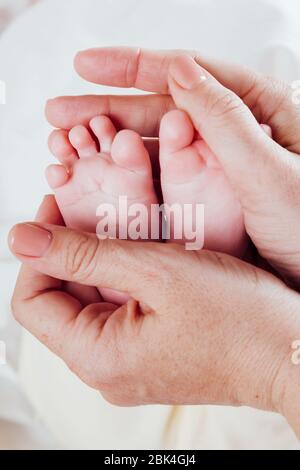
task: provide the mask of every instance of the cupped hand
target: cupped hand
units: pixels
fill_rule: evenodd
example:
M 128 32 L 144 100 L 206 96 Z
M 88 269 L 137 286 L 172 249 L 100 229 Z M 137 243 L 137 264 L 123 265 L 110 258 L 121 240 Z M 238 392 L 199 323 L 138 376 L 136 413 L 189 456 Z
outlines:
M 299 161 L 300 145 L 300 108 L 293 96 L 296 91 L 285 84 L 260 75 L 238 66 L 225 64 L 207 59 L 195 52 L 186 52 L 184 58 L 181 51 L 159 52 L 126 48 L 103 48 L 80 52 L 75 59 L 75 67 L 79 74 L 89 81 L 105 85 L 136 88 L 158 93 L 144 96 L 98 96 L 64 97 L 49 101 L 46 112 L 49 120 L 54 126 L 68 129 L 79 123 L 85 124 L 96 114 L 106 114 L 112 117 L 119 128 L 131 128 L 147 137 L 157 137 L 162 116 L 176 106 L 188 112 L 196 128 L 217 156 L 241 202 L 244 212 L 247 231 L 261 254 L 284 276 L 299 285 L 300 281 L 300 252 L 299 248 L 300 228 L 300 198 L 299 194 L 300 180 L 300 165 Z M 271 140 L 257 124 L 262 123 L 271 127 L 273 135 Z
M 187 252 L 182 246 L 112 240 L 99 241 L 94 235 L 72 231 L 56 224 L 59 219 L 59 213 L 53 197 L 49 196 L 44 201 L 39 212 L 38 222 L 16 225 L 10 235 L 10 245 L 13 252 L 24 264 L 18 280 L 12 304 L 14 313 L 18 321 L 64 361 L 84 382 L 100 391 L 108 401 L 120 405 L 134 405 L 154 403 L 169 404 L 193 404 L 208 403 L 252 406 L 281 412 L 289 418 L 290 410 L 286 405 L 295 394 L 294 377 L 296 373 L 291 364 L 291 344 L 300 333 L 299 296 L 272 275 L 231 257 L 207 252 Z M 88 286 L 102 286 L 127 292 L 133 299 L 121 307 L 101 302 L 87 304 L 66 289 L 66 281 Z

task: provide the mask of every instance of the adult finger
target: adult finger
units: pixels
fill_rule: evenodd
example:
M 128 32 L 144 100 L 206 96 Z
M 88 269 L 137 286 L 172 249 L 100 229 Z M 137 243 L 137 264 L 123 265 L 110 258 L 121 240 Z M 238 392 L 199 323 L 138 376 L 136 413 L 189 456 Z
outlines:
M 168 73 L 170 65 L 176 56 L 183 53 L 192 58 L 214 76 L 219 82 L 239 96 L 251 110 L 259 122 L 267 124 L 272 127 L 275 139 L 279 144 L 296 153 L 300 153 L 300 141 L 299 137 L 300 123 L 300 104 L 292 96 L 296 93 L 289 84 L 273 80 L 239 65 L 226 63 L 209 58 L 196 51 L 154 51 L 150 50 L 124 47 L 115 47 L 111 48 L 98 48 L 80 52 L 75 59 L 75 68 L 82 77 L 92 82 L 106 85 L 122 87 L 133 87 L 148 91 L 162 93 L 168 93 Z
M 277 173 L 274 169 L 278 171 L 278 163 L 285 158 L 285 152 L 261 129 L 253 115 L 238 96 L 221 84 L 203 68 L 197 65 L 193 59 L 185 56 L 180 56 L 175 59 L 170 68 L 170 77 L 169 84 L 172 95 L 178 107 L 186 111 L 190 116 L 197 130 L 202 136 L 213 152 L 217 155 L 228 177 L 233 183 L 234 188 L 238 191 L 241 202 L 248 205 L 250 194 L 252 198 L 257 196 L 257 190 L 261 185 L 262 176 L 266 185 Z
M 113 120 L 114 124 L 118 130 L 125 129 L 130 129 L 135 131 L 145 137 L 158 137 L 160 121 L 164 114 L 174 108 L 173 100 L 168 95 L 162 96 L 153 95 L 143 96 L 100 96 L 59 97 L 48 101 L 46 105 L 46 115 L 47 119 L 52 126 L 68 130 L 79 124 L 87 126 L 93 117 L 99 115 L 107 115 Z
M 207 58 L 196 51 L 172 50 L 151 50 L 138 48 L 122 47 L 106 47 L 102 48 L 95 48 L 80 52 L 76 55 L 74 63 L 77 73 L 83 78 L 90 82 L 108 86 L 127 88 L 135 88 L 147 91 L 163 94 L 169 93 L 168 82 L 168 77 L 169 67 L 173 60 L 179 55 L 185 54 L 195 59 L 200 63 L 219 79 L 224 85 L 229 87 L 238 94 L 244 93 L 249 86 L 253 84 L 252 75 L 243 67 L 225 63 Z

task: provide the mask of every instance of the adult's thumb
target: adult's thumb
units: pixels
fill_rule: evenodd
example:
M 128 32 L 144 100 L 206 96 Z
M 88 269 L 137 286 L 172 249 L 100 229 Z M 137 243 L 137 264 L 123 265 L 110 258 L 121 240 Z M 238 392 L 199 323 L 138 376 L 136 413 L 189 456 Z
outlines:
M 75 282 L 83 285 L 109 288 L 126 292 L 139 300 L 141 282 L 140 281 L 146 269 L 150 270 L 155 268 L 155 263 L 148 255 L 148 244 L 117 240 L 99 240 L 96 235 L 71 230 L 67 228 L 47 224 L 23 223 L 15 226 L 11 231 L 9 237 L 9 242 L 11 250 L 23 263 L 32 267 L 42 273 L 61 280 Z M 147 287 L 152 283 L 148 282 Z

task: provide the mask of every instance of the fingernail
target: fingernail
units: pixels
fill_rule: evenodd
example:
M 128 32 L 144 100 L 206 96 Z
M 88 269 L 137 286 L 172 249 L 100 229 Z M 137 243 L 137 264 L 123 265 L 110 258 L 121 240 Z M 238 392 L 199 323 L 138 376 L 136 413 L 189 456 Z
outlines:
M 11 231 L 9 235 L 9 244 L 11 249 L 15 254 L 37 258 L 41 257 L 46 253 L 50 246 L 52 241 L 52 233 L 38 225 L 29 223 L 24 224 L 19 224 L 14 227 Z
M 183 88 L 187 90 L 191 90 L 197 87 L 199 84 L 207 79 L 207 74 L 205 70 L 195 62 L 195 60 L 188 56 L 181 56 L 176 58 L 172 64 L 170 69 L 170 73 L 174 80 Z

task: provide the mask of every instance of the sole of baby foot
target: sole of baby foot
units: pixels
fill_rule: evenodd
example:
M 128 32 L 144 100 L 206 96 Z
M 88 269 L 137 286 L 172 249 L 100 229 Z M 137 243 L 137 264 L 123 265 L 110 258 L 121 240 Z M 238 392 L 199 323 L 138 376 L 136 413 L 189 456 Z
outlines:
M 128 211 L 136 205 L 144 207 L 150 217 L 146 222 L 145 231 L 150 238 L 151 212 L 151 206 L 158 204 L 152 178 L 152 169 L 149 155 L 140 136 L 133 131 L 125 130 L 117 133 L 111 121 L 106 116 L 99 116 L 91 120 L 90 127 L 76 126 L 66 135 L 65 131 L 56 131 L 49 140 L 50 149 L 54 155 L 57 151 L 57 158 L 64 165 L 53 165 L 48 168 L 46 174 L 48 182 L 55 194 L 57 202 L 67 226 L 74 229 L 97 234 L 101 237 L 108 236 L 117 237 L 121 231 L 129 240 L 133 238 L 129 230 L 130 221 L 126 214 L 119 214 L 119 206 L 120 198 L 126 198 Z M 110 292 L 104 289 L 103 296 L 108 302 L 122 303 L 129 298 L 125 294 Z M 109 215 L 105 227 L 100 221 L 103 208 L 107 209 L 108 205 L 112 209 L 111 213 L 116 217 L 111 221 Z M 112 228 L 107 231 L 102 231 L 108 225 Z M 68 165 L 64 160 L 68 156 Z M 69 158 L 72 153 L 73 159 Z

